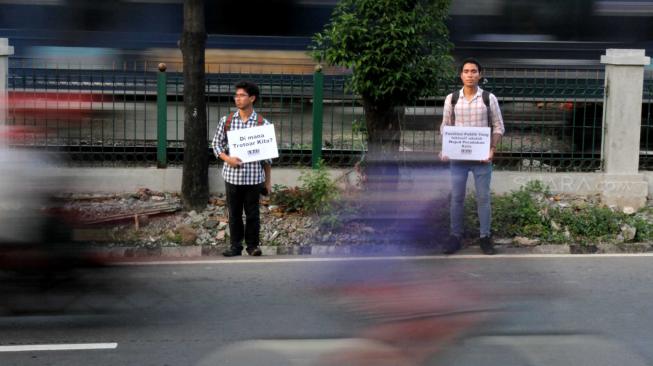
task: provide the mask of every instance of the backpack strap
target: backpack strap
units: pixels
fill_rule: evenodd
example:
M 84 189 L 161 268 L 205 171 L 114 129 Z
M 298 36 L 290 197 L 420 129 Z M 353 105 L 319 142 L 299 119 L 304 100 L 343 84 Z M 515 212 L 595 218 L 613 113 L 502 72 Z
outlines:
M 233 118 L 234 113 L 230 113 L 227 117 L 224 127 L 224 131 L 226 132 L 230 130 L 230 126 Z M 264 121 L 264 119 L 261 115 L 257 113 L 257 125 L 259 126 L 263 125 Z
M 452 114 L 452 125 L 455 125 L 455 107 L 458 101 L 459 97 L 459 91 L 455 91 L 451 94 L 452 96 L 451 100 Z
M 225 133 L 229 131 L 230 130 L 230 126 L 233 118 L 233 113 L 231 113 L 227 115 L 226 121 L 224 127 L 224 129 Z
M 490 92 L 483 90 L 482 94 L 482 98 L 484 103 L 486 107 L 487 113 L 488 126 L 491 128 L 491 132 L 493 132 L 493 128 L 491 111 L 490 104 Z

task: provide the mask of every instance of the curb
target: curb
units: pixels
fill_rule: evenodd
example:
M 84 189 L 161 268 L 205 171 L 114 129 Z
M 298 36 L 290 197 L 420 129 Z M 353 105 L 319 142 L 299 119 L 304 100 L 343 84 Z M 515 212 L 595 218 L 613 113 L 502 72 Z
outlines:
M 437 248 L 413 247 L 402 245 L 379 245 L 365 244 L 363 245 L 333 246 L 329 245 L 299 245 L 287 247 L 269 246 L 260 246 L 264 256 L 290 255 L 303 256 L 364 256 L 430 255 L 441 254 Z M 653 252 L 653 243 L 621 243 L 623 244 L 569 245 L 542 245 L 527 247 L 519 247 L 499 245 L 495 246 L 500 254 L 567 254 L 571 255 L 580 254 L 630 254 L 649 253 Z M 216 246 L 210 245 L 196 246 L 162 247 L 142 247 L 120 246 L 95 248 L 98 255 L 108 258 L 150 258 L 154 257 L 169 258 L 221 257 L 227 246 L 223 245 Z M 472 254 L 480 250 L 473 246 L 462 250 L 461 254 Z

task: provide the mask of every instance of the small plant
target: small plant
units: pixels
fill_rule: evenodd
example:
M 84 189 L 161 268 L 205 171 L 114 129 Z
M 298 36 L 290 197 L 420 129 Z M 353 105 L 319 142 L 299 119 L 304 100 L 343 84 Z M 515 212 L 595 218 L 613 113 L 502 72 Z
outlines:
M 303 171 L 300 176 L 299 180 L 302 184 L 301 187 L 294 187 L 290 188 L 282 185 L 274 185 L 270 199 L 272 203 L 281 207 L 287 212 L 304 211 L 308 211 L 320 214 L 329 211 L 331 205 L 331 201 L 338 197 L 338 190 L 335 182 L 331 179 L 323 161 L 319 161 L 316 169 Z
M 169 242 L 177 244 L 181 244 L 182 242 L 182 237 L 180 233 L 177 233 L 170 230 L 171 231 L 166 232 L 165 235 L 165 239 Z
M 645 218 L 639 217 L 634 217 L 629 219 L 627 223 L 636 229 L 636 233 L 635 240 L 637 242 L 646 242 L 653 241 L 653 226 Z
M 589 207 L 583 210 L 565 209 L 556 209 L 551 212 L 551 218 L 565 227 L 567 227 L 571 235 L 575 238 L 600 239 L 611 235 L 614 236 L 620 232 L 620 227 L 623 220 L 623 215 L 606 207 Z
M 367 128 L 364 120 L 359 120 L 357 119 L 352 122 L 352 132 L 355 134 L 366 134 L 367 132 Z
M 522 187 L 523 191 L 527 192 L 531 194 L 543 194 L 548 196 L 551 194 L 548 186 L 544 185 L 544 183 L 538 180 L 531 180 L 533 181 L 528 181 L 524 187 Z
M 305 193 L 303 201 L 303 208 L 308 211 L 312 211 L 319 214 L 326 211 L 330 208 L 330 202 L 338 196 L 338 190 L 335 182 L 331 179 L 322 159 L 317 164 L 316 169 L 302 172 L 299 179 L 302 184 L 301 188 Z
M 538 181 L 531 181 L 517 191 L 514 191 L 507 195 L 498 196 L 494 195 L 492 197 L 493 220 L 492 227 L 493 232 L 500 236 L 510 237 L 515 236 L 540 237 L 547 236 L 550 231 L 550 223 L 545 214 L 544 206 L 538 196 L 548 194 L 548 188 Z
M 343 223 L 341 219 L 341 216 L 333 212 L 329 212 L 323 214 L 319 217 L 318 224 L 321 228 L 328 230 L 335 230 L 341 228 Z
M 301 210 L 303 206 L 304 197 L 305 193 L 297 187 L 289 188 L 287 186 L 275 184 L 272 189 L 272 192 L 270 196 L 270 199 L 272 203 L 281 207 L 284 211 L 289 212 L 295 212 Z

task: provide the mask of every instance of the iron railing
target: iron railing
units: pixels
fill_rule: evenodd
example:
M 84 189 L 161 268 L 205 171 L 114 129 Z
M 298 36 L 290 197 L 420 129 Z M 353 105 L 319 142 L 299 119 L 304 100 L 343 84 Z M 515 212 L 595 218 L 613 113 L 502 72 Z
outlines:
M 98 164 L 128 164 L 132 162 L 149 165 L 180 164 L 183 159 L 183 77 L 180 64 L 169 64 L 163 78 L 156 62 L 125 62 L 97 67 L 15 58 L 10 60 L 9 89 L 10 95 L 9 124 L 25 128 L 25 135 L 13 144 L 67 152 L 74 161 Z M 548 70 L 487 68 L 482 87 L 494 93 L 500 101 L 506 132 L 497 153 L 496 165 L 499 169 L 549 171 L 593 171 L 601 168 L 600 152 L 602 131 L 603 70 Z M 327 163 L 333 165 L 353 165 L 366 149 L 364 112 L 360 99 L 347 88 L 348 73 L 342 70 L 323 70 L 322 88 L 315 88 L 316 77 L 310 65 L 271 66 L 209 64 L 206 69 L 207 117 L 207 136 L 211 139 L 220 118 L 233 110 L 233 85 L 240 80 L 250 80 L 259 84 L 262 96 L 255 109 L 275 125 L 280 152 L 279 165 L 309 165 L 316 148 Z M 453 79 L 440 95 L 421 99 L 406 107 L 401 136 L 401 149 L 403 153 L 434 157 L 440 147 L 439 129 L 445 95 L 461 86 Z M 651 77 L 646 78 L 644 108 L 650 117 Z M 652 120 L 647 116 L 643 123 L 642 144 L 648 146 L 648 129 Z M 322 116 L 321 134 L 314 134 L 314 122 L 319 120 Z M 643 154 L 642 168 L 650 166 L 647 154 Z M 165 116 L 158 126 L 157 118 L 164 110 Z

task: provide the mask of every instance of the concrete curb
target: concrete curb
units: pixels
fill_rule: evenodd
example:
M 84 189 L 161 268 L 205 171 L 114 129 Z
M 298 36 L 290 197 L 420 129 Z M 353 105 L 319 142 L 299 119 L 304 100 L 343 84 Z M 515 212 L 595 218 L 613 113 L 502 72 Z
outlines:
M 332 246 L 328 245 L 307 245 L 286 247 L 270 246 L 260 246 L 264 256 L 288 255 L 307 256 L 313 255 L 318 256 L 386 256 L 409 255 L 430 255 L 439 254 L 438 248 L 408 247 L 404 245 L 369 245 Z M 498 245 L 496 247 L 500 254 L 603 254 L 653 253 L 653 243 L 621 243 L 623 244 L 571 245 L 541 245 L 529 247 L 513 247 Z M 217 246 L 197 246 L 161 247 L 135 247 L 121 246 L 97 248 L 97 253 L 101 256 L 109 258 L 144 258 L 148 257 L 177 258 L 219 257 L 227 247 L 223 245 Z M 480 251 L 477 247 L 473 246 L 462 250 L 460 254 L 472 254 Z

